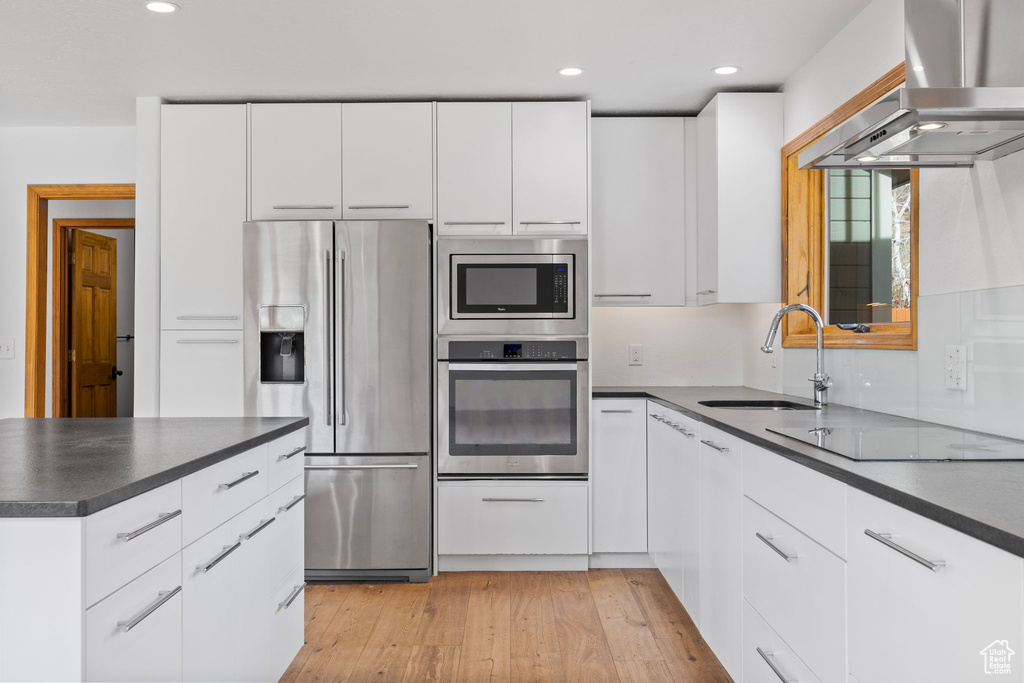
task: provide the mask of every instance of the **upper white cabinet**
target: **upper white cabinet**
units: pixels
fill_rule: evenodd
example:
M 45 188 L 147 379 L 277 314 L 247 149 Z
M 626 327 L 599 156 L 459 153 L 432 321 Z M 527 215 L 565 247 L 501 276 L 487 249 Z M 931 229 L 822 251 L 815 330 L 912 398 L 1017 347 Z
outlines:
M 514 234 L 588 234 L 588 137 L 589 107 L 587 102 L 514 102 L 512 106 L 513 230 Z
M 437 157 L 438 235 L 512 234 L 512 104 L 482 102 L 466 103 L 446 102 L 437 104 Z
M 433 103 L 357 103 L 341 105 L 342 147 L 342 193 L 344 204 L 343 219 L 349 220 L 415 219 L 428 220 L 433 219 Z
M 594 436 L 592 454 L 592 551 L 596 553 L 644 553 L 648 551 L 648 529 L 647 432 L 646 399 L 598 399 L 593 401 Z
M 164 105 L 161 114 L 161 314 L 162 329 L 242 329 L 242 225 L 246 217 L 246 105 Z
M 288 103 L 284 104 L 252 104 L 250 114 L 251 138 L 250 151 L 251 220 L 269 220 L 338 219 L 342 217 L 341 194 L 342 144 L 341 103 Z
M 700 305 L 715 303 L 777 303 L 781 295 L 781 195 L 780 152 L 783 141 L 783 95 L 779 93 L 720 93 L 706 107 L 697 118 L 697 210 L 696 253 L 689 263 L 696 271 L 696 291 L 688 302 Z
M 628 118 L 610 117 L 592 119 L 592 147 L 593 227 L 591 231 L 594 304 L 609 306 L 681 306 L 686 304 L 685 257 L 685 238 L 686 207 L 684 202 L 685 128 L 696 120 L 677 117 L 650 117 Z

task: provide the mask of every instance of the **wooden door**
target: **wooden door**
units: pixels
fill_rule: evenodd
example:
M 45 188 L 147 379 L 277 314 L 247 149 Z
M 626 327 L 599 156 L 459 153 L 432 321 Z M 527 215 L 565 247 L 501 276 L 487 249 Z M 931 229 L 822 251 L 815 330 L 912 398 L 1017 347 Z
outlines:
M 71 244 L 71 362 L 71 417 L 116 417 L 116 239 L 73 229 Z

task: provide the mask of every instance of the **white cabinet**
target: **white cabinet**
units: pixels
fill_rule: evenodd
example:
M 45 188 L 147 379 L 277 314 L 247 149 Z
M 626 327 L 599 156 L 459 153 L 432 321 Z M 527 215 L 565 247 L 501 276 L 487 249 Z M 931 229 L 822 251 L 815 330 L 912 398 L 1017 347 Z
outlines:
M 608 117 L 591 119 L 593 210 L 591 236 L 594 304 L 608 306 L 682 306 L 686 304 L 685 258 L 686 214 L 684 183 L 685 157 L 684 132 L 686 125 L 695 125 L 695 120 L 676 117 Z
M 748 603 L 744 602 L 743 631 L 743 683 L 779 683 L 779 681 L 798 681 L 802 683 L 818 683 L 819 679 L 815 676 L 785 642 Z
M 1022 559 L 860 491 L 848 491 L 848 538 L 849 670 L 860 683 L 879 683 L 885 681 L 984 681 L 993 677 L 985 673 L 985 650 L 992 646 L 992 654 L 1004 644 L 1019 652 L 1022 641 Z M 1007 680 L 1020 680 L 1019 659 L 1012 662 L 1012 675 L 1001 676 Z
M 438 235 L 512 234 L 512 104 L 507 102 L 437 103 L 437 191 Z
M 344 203 L 343 217 L 347 220 L 413 219 L 426 220 L 433 219 L 433 103 L 355 103 L 342 105 L 342 195 Z
M 242 225 L 246 217 L 246 105 L 164 105 L 161 110 L 161 219 L 160 234 L 161 320 L 163 329 L 242 329 Z
M 783 95 L 779 93 L 719 93 L 697 117 L 697 236 L 696 253 L 689 263 L 696 271 L 696 291 L 689 301 L 701 305 L 715 303 L 777 303 L 781 294 L 781 195 L 780 152 L 783 141 Z
M 250 220 L 329 220 L 342 218 L 342 105 L 337 103 L 275 103 L 271 104 L 252 104 L 250 112 Z
M 588 234 L 589 107 L 587 102 L 516 102 L 512 104 L 513 188 L 512 200 L 513 230 L 514 234 Z
M 214 330 L 172 331 L 163 331 L 161 336 L 160 381 L 160 408 L 162 417 L 231 417 L 243 415 L 243 347 L 241 330 L 224 331 Z
M 742 592 L 741 443 L 739 439 L 707 425 L 701 425 L 699 454 L 700 544 L 700 631 L 723 665 L 733 678 L 740 679 L 742 627 Z
M 681 489 L 683 485 L 682 454 L 686 437 L 673 426 L 677 413 L 652 403 L 648 412 L 648 485 L 650 493 L 649 506 L 649 546 L 652 559 L 678 598 L 683 595 L 682 537 L 682 500 Z
M 592 551 L 596 553 L 648 553 L 648 525 L 647 436 L 646 399 L 594 399 L 593 404 L 593 447 L 591 452 L 592 506 Z

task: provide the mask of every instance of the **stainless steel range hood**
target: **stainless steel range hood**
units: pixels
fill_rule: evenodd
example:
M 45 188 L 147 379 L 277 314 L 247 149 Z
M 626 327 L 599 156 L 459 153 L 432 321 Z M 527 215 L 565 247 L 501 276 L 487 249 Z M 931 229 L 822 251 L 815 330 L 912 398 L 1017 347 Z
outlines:
M 1024 0 L 904 0 L 905 16 L 906 83 L 825 135 L 798 155 L 799 168 L 903 168 L 972 166 L 977 159 L 994 159 L 1024 149 Z

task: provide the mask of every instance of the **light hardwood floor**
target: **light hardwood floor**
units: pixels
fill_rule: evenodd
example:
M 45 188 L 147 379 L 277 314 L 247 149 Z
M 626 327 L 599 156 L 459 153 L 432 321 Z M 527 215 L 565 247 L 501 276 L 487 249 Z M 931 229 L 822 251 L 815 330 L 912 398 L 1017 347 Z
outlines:
M 602 569 L 583 572 L 486 572 L 442 573 L 426 584 L 309 585 L 305 591 L 306 641 L 282 681 L 370 681 L 561 682 L 723 682 L 732 681 L 700 636 L 694 624 L 656 569 Z

